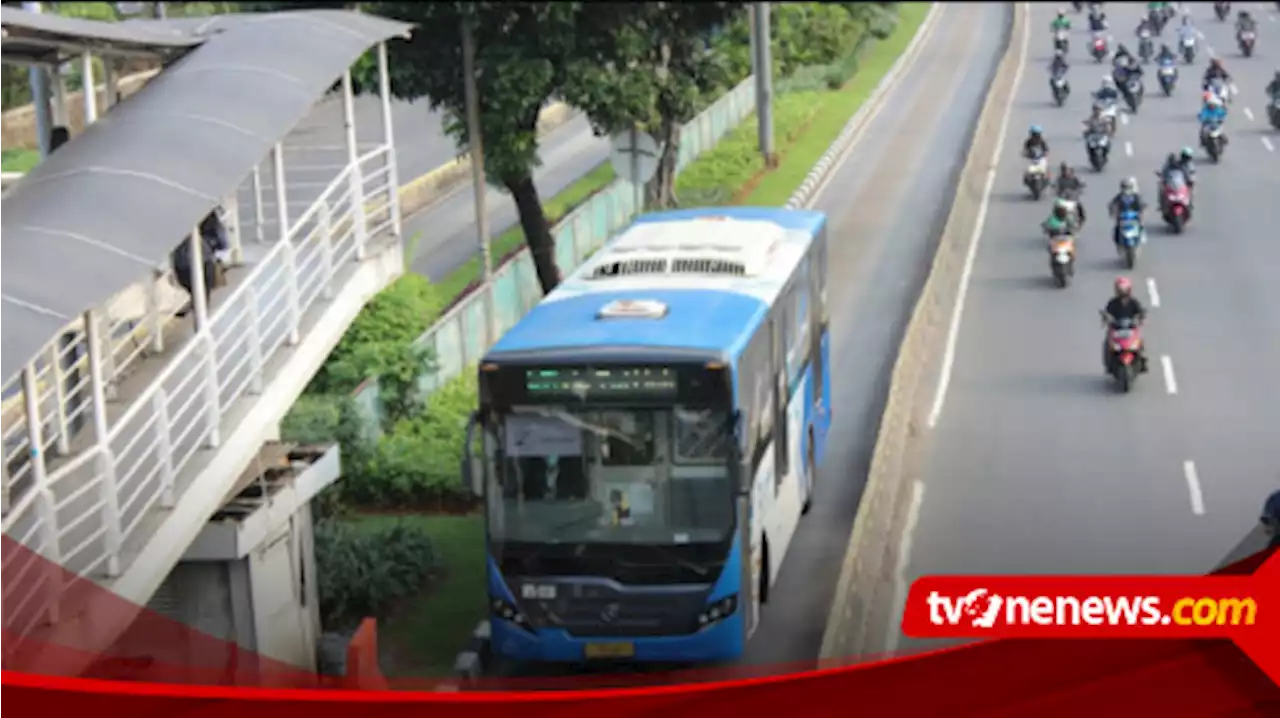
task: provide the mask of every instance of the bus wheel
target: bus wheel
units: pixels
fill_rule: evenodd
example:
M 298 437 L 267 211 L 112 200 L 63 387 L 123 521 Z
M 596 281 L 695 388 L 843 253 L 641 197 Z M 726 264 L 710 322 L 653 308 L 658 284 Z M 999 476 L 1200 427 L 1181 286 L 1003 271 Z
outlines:
M 812 506 L 818 478 L 816 469 L 813 426 L 810 426 L 808 430 L 808 442 L 806 454 L 806 472 L 809 479 L 809 488 L 804 500 L 802 507 L 802 515 L 808 514 Z

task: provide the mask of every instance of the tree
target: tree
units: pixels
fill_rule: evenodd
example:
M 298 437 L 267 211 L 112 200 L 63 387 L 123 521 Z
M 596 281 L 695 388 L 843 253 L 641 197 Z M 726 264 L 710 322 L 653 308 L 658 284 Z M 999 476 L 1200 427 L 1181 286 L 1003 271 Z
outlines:
M 709 36 L 741 10 L 735 3 L 633 2 L 629 3 L 585 3 L 582 12 L 583 39 L 576 56 L 566 64 L 566 79 L 562 92 L 564 100 L 587 113 L 597 134 L 606 135 L 636 127 L 653 134 L 665 147 L 658 171 L 646 188 L 646 205 L 665 208 L 675 204 L 674 188 L 681 127 L 703 109 L 705 97 L 731 83 L 722 57 L 710 50 Z

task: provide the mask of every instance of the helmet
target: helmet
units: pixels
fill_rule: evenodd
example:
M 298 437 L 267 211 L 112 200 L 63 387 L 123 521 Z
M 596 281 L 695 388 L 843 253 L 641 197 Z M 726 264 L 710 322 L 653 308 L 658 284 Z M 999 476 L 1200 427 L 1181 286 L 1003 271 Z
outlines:
M 1130 194 L 1138 192 L 1137 180 L 1133 176 L 1122 180 L 1120 184 L 1121 192 Z
M 1105 88 L 1109 88 L 1114 86 L 1114 81 L 1112 77 L 1108 76 L 1104 76 L 1102 79 L 1102 86 Z
M 1115 295 L 1120 296 L 1127 297 L 1131 295 L 1132 291 L 1132 284 L 1128 277 L 1121 276 L 1115 280 L 1114 285 Z
M 1178 157 L 1175 153 L 1170 153 L 1166 159 L 1166 165 L 1175 165 L 1178 161 Z
M 1032 125 L 1029 130 L 1030 134 L 1033 136 L 1038 136 L 1042 134 L 1042 128 L 1038 125 Z
M 1221 69 L 1222 67 L 1222 61 L 1220 57 L 1215 57 L 1210 60 L 1210 65 L 1212 68 Z
M 1064 8 L 1059 8 L 1057 12 L 1057 16 L 1060 17 L 1064 17 L 1066 13 Z
M 1184 160 L 1191 160 L 1194 156 L 1194 151 L 1189 147 L 1183 147 L 1180 153 L 1180 157 Z
M 1240 10 L 1238 14 L 1238 19 L 1244 20 L 1250 17 L 1248 10 Z
M 1060 165 L 1060 170 L 1061 174 L 1068 175 L 1073 171 L 1069 164 L 1064 160 Z
M 1052 212 L 1053 217 L 1059 219 L 1067 219 L 1067 208 L 1061 199 L 1055 203 Z

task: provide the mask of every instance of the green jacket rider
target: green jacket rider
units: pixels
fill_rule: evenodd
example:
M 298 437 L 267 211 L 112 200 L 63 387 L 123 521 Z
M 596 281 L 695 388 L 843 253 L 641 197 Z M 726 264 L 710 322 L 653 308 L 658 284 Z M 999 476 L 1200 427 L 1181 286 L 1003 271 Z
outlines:
M 1068 203 L 1059 198 L 1055 203 L 1051 214 L 1041 226 L 1047 236 L 1051 238 L 1064 235 L 1077 235 L 1077 217 L 1068 210 Z
M 1054 32 L 1061 30 L 1071 31 L 1071 21 L 1066 15 L 1064 11 L 1059 10 L 1057 14 L 1051 23 L 1051 31 Z

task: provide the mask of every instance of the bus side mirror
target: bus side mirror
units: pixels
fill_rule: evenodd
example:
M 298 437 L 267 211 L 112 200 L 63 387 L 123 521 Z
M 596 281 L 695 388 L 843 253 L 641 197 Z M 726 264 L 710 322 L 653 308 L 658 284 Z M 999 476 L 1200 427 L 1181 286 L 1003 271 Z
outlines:
M 733 411 L 728 418 L 727 434 L 731 437 L 730 446 L 730 465 L 735 484 L 739 494 L 746 495 L 750 493 L 752 478 L 750 468 L 746 462 L 747 441 L 740 411 Z
M 475 429 L 480 423 L 480 413 L 476 411 L 471 413 L 466 426 L 464 444 L 461 465 L 461 473 L 464 485 L 470 489 L 474 496 L 483 498 L 484 494 L 484 479 L 483 454 L 477 454 L 475 443 Z

